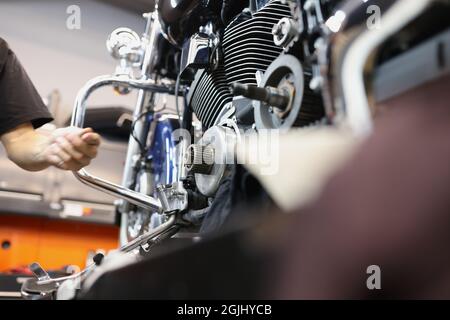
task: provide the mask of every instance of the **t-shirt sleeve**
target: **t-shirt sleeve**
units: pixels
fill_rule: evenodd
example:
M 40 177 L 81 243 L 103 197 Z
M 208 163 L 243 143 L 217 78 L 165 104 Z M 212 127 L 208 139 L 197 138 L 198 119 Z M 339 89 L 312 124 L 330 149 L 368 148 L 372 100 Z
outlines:
M 6 42 L 0 38 L 0 136 L 10 130 L 22 124 L 29 122 L 36 128 L 41 126 L 53 120 L 52 116 L 48 110 L 30 79 L 14 53 L 10 49 Z

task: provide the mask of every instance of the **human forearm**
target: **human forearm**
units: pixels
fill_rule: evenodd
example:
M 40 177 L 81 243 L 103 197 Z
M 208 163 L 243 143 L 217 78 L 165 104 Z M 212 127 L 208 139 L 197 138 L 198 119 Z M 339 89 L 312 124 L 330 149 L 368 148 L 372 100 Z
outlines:
M 92 129 L 83 129 L 71 127 L 58 129 L 50 133 L 46 134 L 40 133 L 34 130 L 31 124 L 24 124 L 12 130 L 1 137 L 2 142 L 5 146 L 9 158 L 20 167 L 29 171 L 37 171 L 42 170 L 52 165 L 61 169 L 76 171 L 89 164 L 90 162 L 97 154 L 98 147 L 100 143 L 100 136 L 92 131 Z
M 37 171 L 45 169 L 51 165 L 42 152 L 50 143 L 51 138 L 35 131 L 30 124 L 25 124 L 18 127 L 12 131 L 2 136 L 2 142 L 4 145 L 9 159 L 25 170 L 32 171 Z

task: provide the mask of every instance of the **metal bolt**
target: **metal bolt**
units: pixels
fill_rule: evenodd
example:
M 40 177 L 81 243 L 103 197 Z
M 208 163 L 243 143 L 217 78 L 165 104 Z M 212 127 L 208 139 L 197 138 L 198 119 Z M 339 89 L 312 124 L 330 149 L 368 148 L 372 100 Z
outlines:
M 268 105 L 282 109 L 286 108 L 289 103 L 290 99 L 289 93 L 284 90 L 268 86 L 263 88 L 252 85 L 248 85 L 237 83 L 232 84 L 232 91 L 234 95 L 243 95 L 243 96 L 253 100 L 256 100 L 267 103 Z

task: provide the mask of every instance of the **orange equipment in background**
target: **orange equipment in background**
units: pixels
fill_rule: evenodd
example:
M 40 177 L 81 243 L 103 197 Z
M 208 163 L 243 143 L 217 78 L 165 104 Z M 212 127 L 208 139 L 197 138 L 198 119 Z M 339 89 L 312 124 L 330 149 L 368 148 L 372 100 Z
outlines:
M 0 272 L 6 271 L 28 265 L 34 262 L 39 262 L 44 269 L 51 270 L 58 270 L 67 265 L 74 265 L 84 268 L 89 255 L 99 250 L 107 251 L 118 247 L 118 227 L 112 226 L 83 223 L 65 220 L 54 220 L 47 218 L 31 217 L 15 215 L 2 215 L 0 217 Z

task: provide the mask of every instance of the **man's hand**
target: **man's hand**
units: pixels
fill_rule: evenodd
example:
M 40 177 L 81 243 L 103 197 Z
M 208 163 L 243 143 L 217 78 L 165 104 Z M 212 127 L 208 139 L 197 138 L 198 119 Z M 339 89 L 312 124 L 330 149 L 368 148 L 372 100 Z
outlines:
M 49 144 L 42 152 L 41 156 L 50 164 L 61 169 L 66 170 L 77 171 L 90 164 L 91 160 L 97 156 L 98 148 L 100 144 L 100 136 L 93 132 L 92 128 L 83 129 L 72 127 L 68 127 L 55 130 L 51 135 Z
M 76 171 L 88 165 L 92 159 L 96 157 L 100 143 L 100 136 L 93 132 L 91 128 L 83 129 L 72 127 L 58 129 L 48 134 L 41 133 L 34 130 L 31 124 L 27 123 L 12 130 L 1 136 L 1 140 L 5 147 L 9 158 L 19 166 L 25 170 L 34 171 L 42 170 L 50 166 L 54 166 L 64 170 Z

